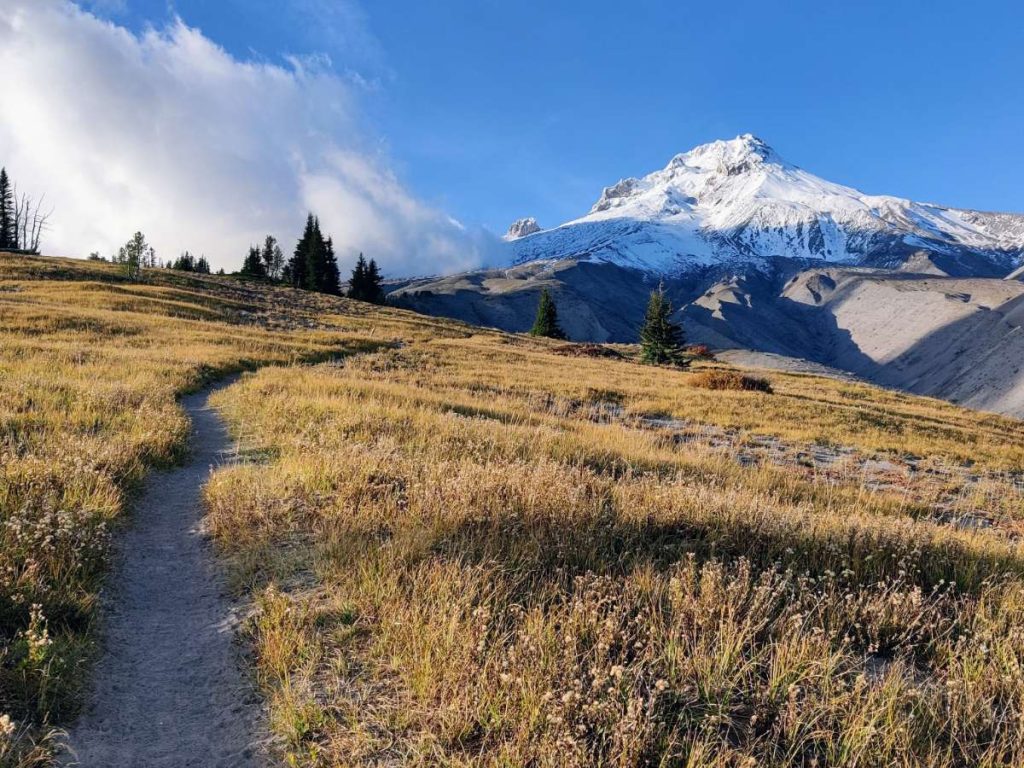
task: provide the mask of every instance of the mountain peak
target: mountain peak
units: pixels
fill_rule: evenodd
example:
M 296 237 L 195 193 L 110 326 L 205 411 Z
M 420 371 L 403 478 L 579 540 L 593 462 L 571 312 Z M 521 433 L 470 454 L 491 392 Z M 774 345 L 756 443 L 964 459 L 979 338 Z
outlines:
M 544 258 L 584 257 L 659 274 L 674 274 L 729 263 L 762 264 L 777 256 L 872 266 L 900 265 L 916 252 L 925 250 L 951 262 L 974 265 L 961 268 L 975 274 L 1005 274 L 1024 262 L 1024 217 L 955 210 L 893 197 L 871 195 L 825 180 L 783 159 L 767 142 L 750 133 L 732 139 L 712 141 L 675 156 L 666 167 L 638 178 L 627 178 L 605 188 L 588 215 L 514 243 L 517 263 Z
M 765 141 L 750 133 L 746 133 L 731 140 L 717 140 L 696 147 L 687 152 L 675 156 L 665 170 L 671 170 L 682 167 L 696 170 L 717 172 L 726 175 L 735 175 L 766 163 L 785 165 L 784 161 Z
M 591 215 L 619 208 L 638 196 L 669 192 L 665 200 L 658 199 L 663 212 L 677 211 L 679 201 L 695 201 L 699 191 L 723 178 L 740 176 L 769 166 L 776 168 L 790 168 L 766 142 L 748 132 L 731 140 L 718 140 L 695 147 L 687 152 L 676 155 L 665 168 L 642 178 L 626 178 L 604 189 L 600 198 L 591 210 Z

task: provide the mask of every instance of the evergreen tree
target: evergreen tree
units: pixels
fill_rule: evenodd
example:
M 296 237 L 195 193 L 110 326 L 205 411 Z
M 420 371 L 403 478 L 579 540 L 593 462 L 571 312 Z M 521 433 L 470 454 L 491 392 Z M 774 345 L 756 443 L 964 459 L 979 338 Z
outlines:
M 304 233 L 297 244 L 295 250 L 286 267 L 288 280 L 294 287 L 303 288 L 307 287 L 309 252 L 314 245 L 315 235 L 315 220 L 311 212 L 307 217 Z
M 306 226 L 291 258 L 288 263 L 288 274 L 291 284 L 297 288 L 304 288 L 309 289 L 310 285 L 315 286 L 315 278 L 310 273 L 309 267 L 311 262 L 315 261 L 313 254 L 323 239 L 319 234 L 319 224 L 311 213 L 306 217 Z
M 337 295 L 341 295 L 340 276 L 332 240 L 323 236 L 318 218 L 309 213 L 303 235 L 300 239 L 291 258 L 281 270 L 282 278 L 296 287 Z
M 665 295 L 663 286 L 659 286 L 658 290 L 652 292 L 646 311 L 644 323 L 640 333 L 641 345 L 641 358 L 644 363 L 653 364 L 670 364 L 680 366 L 685 364 L 683 353 L 683 334 L 682 327 L 671 321 L 672 307 Z
M 194 258 L 190 252 L 186 251 L 175 260 L 171 266 L 172 269 L 187 272 L 194 272 L 196 265 Z
M 385 294 L 383 288 L 383 279 L 378 266 L 375 260 L 371 259 L 368 265 L 366 273 L 366 300 L 372 303 L 382 305 L 385 303 Z
M 318 218 L 314 217 L 310 240 L 305 253 L 305 278 L 302 287 L 311 291 L 319 291 L 324 279 L 325 268 L 324 261 L 325 244 Z
M 327 238 L 324 245 L 323 259 L 321 281 L 318 290 L 332 295 L 341 296 L 340 274 L 338 265 L 333 246 L 332 238 Z
M 533 327 L 529 330 L 530 335 L 559 339 L 565 339 L 566 335 L 558 323 L 556 306 L 547 288 L 542 288 L 537 313 Z
M 255 246 L 251 246 L 248 253 L 243 262 L 240 274 L 252 277 L 265 277 L 265 270 L 264 265 L 259 247 Z
M 347 293 L 348 297 L 359 300 L 381 305 L 385 303 L 386 299 L 382 283 L 382 277 L 378 266 L 372 258 L 368 264 L 364 256 L 361 252 L 348 282 L 349 286 Z
M 16 223 L 16 215 L 14 193 L 11 183 L 5 168 L 1 168 L 0 173 L 0 249 L 15 250 L 19 247 Z
M 204 255 L 197 258 L 188 251 L 186 251 L 173 262 L 168 262 L 168 268 L 180 271 L 206 274 L 210 274 L 210 265 Z
M 350 278 L 348 282 L 349 286 L 347 293 L 348 298 L 360 300 L 365 300 L 367 280 L 368 265 L 362 253 L 360 253 Z

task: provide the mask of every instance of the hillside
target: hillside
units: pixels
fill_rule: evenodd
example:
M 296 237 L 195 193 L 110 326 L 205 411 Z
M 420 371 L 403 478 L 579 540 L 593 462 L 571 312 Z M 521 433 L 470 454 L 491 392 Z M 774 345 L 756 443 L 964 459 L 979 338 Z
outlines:
M 129 283 L 114 265 L 0 254 L 0 534 L 0 716 L 13 718 L 12 728 L 0 727 L 0 766 L 47 765 L 56 739 L 46 726 L 66 724 L 80 707 L 88 664 L 94 655 L 93 635 L 99 590 L 111 551 L 111 540 L 147 471 L 181 461 L 189 446 L 189 423 L 176 397 L 230 373 L 265 365 L 313 362 L 393 343 L 393 334 L 412 326 L 440 336 L 448 324 L 377 309 L 368 323 L 364 307 L 289 290 L 160 270 L 146 270 L 143 283 Z
M 45 765 L 56 741 L 46 727 L 72 722 L 90 679 L 90 659 L 118 649 L 96 645 L 95 599 L 111 555 L 108 532 L 128 543 L 121 526 L 143 474 L 184 461 L 190 432 L 177 396 L 232 371 L 256 369 L 211 396 L 241 453 L 216 469 L 202 488 L 207 526 L 250 619 L 240 626 L 262 695 L 273 760 L 284 765 L 596 765 L 611 761 L 727 765 L 1019 764 L 1023 759 L 1024 678 L 1018 629 L 1023 601 L 1024 428 L 1020 422 L 850 381 L 766 371 L 772 393 L 708 389 L 704 363 L 691 372 L 645 367 L 625 358 L 590 358 L 556 344 L 257 283 L 146 270 L 142 284 L 126 283 L 111 265 L 0 256 L 0 421 L 2 546 L 0 697 L 15 725 L 0 736 L 0 764 Z M 161 743 L 169 729 L 147 730 L 146 711 L 137 710 L 139 736 Z M 179 705 L 189 708 L 189 688 L 173 688 Z M 156 523 L 139 514 L 132 532 Z M 810 289 L 792 284 L 791 301 Z
M 692 338 L 720 348 L 779 354 L 837 368 L 875 382 L 1011 415 L 1024 415 L 1024 369 L 1012 362 L 1021 359 L 1020 281 L 1016 279 L 1024 252 L 1024 215 L 968 211 L 865 193 L 820 178 L 787 161 L 757 137 L 746 135 L 730 141 L 716 141 L 677 156 L 662 170 L 607 187 L 588 215 L 552 229 L 540 230 L 531 218 L 516 223 L 507 237 L 511 267 L 414 281 L 393 286 L 391 297 L 398 306 L 518 332 L 530 328 L 540 288 L 548 287 L 561 309 L 569 337 L 581 341 L 635 342 L 648 292 L 663 283 Z M 844 287 L 811 299 L 805 287 L 837 281 Z
M 921 394 L 939 397 L 980 409 L 1024 417 L 1024 284 L 1018 281 L 965 278 L 835 268 L 807 270 L 796 274 L 780 286 L 762 280 L 735 278 L 717 283 L 687 306 L 683 312 L 691 338 L 724 349 L 751 349 L 805 359 L 847 371 L 871 381 Z

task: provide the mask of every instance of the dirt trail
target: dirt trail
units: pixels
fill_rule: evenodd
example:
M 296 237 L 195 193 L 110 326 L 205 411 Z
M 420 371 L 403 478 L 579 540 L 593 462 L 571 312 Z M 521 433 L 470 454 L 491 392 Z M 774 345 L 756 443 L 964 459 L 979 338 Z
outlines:
M 223 575 L 200 528 L 202 515 L 201 490 L 212 466 L 229 459 L 230 443 L 223 423 L 207 402 L 212 389 L 185 398 L 182 403 L 194 424 L 188 464 L 165 472 L 154 472 L 148 479 L 131 525 L 121 538 L 102 613 L 103 655 L 94 671 L 93 691 L 84 713 L 68 738 L 77 760 L 69 757 L 64 764 L 87 768 L 117 766 L 172 767 L 243 767 L 263 765 L 263 751 L 254 736 L 260 732 L 261 709 L 257 696 L 242 673 L 233 640 L 235 622 Z

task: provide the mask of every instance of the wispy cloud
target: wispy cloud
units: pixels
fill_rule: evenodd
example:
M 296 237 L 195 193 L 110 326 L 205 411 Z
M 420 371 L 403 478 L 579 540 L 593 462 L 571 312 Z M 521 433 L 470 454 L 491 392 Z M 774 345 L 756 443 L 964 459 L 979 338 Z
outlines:
M 271 231 L 286 240 L 296 234 L 308 209 L 319 214 L 345 257 L 361 250 L 378 257 L 392 274 L 431 273 L 475 266 L 490 259 L 493 241 L 486 233 L 470 234 L 441 211 L 415 198 L 392 172 L 357 104 L 362 90 L 318 60 L 293 58 L 285 66 L 238 60 L 182 20 L 138 34 L 97 17 L 66 0 L 6 0 L 0 7 L 0 71 L 4 71 L 5 109 L 0 122 L 0 159 L 25 188 L 45 193 L 56 208 L 48 251 L 80 256 L 94 250 L 109 254 L 136 229 L 142 229 L 166 258 L 185 248 L 207 253 L 215 266 L 236 267 L 248 243 Z

